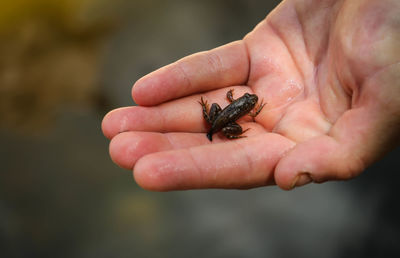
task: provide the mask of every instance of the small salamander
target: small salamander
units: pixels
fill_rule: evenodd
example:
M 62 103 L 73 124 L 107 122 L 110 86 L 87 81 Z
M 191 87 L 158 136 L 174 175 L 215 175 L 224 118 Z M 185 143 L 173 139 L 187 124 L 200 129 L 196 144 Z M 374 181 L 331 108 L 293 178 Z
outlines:
M 204 119 L 211 125 L 211 127 L 207 134 L 207 138 L 212 142 L 212 135 L 220 130 L 228 139 L 235 139 L 239 138 L 246 137 L 241 135 L 249 129 L 243 131 L 241 126 L 235 122 L 239 119 L 239 118 L 247 114 L 253 117 L 253 122 L 255 117 L 258 115 L 264 106 L 263 101 L 257 105 L 258 100 L 258 96 L 254 94 L 245 93 L 243 96 L 235 100 L 233 97 L 233 89 L 228 91 L 226 96 L 230 103 L 228 106 L 223 109 L 216 103 L 211 104 L 211 109 L 209 109 L 208 101 L 204 101 L 202 96 L 199 102 L 202 107 L 203 115 Z

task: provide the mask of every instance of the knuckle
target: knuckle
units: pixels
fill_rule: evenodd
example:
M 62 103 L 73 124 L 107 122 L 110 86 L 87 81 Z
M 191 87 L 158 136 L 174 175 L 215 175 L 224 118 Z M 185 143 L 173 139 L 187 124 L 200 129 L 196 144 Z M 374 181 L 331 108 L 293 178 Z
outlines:
M 213 71 L 218 73 L 218 72 L 222 70 L 223 66 L 222 61 L 219 55 L 212 51 L 208 51 L 210 52 L 206 52 L 206 54 L 207 62 L 209 66 Z
M 353 178 L 357 176 L 364 171 L 365 167 L 366 169 L 365 163 L 361 158 L 355 155 L 353 155 L 347 159 L 344 166 L 341 170 L 338 175 L 338 179 L 343 180 L 348 180 Z

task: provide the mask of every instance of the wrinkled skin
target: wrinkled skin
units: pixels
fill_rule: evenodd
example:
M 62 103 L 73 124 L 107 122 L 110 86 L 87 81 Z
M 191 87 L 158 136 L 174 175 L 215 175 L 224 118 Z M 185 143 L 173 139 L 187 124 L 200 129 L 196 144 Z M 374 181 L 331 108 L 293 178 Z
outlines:
M 111 139 L 110 154 L 113 160 L 122 167 L 133 170 L 137 183 L 146 189 L 159 191 L 200 188 L 248 188 L 276 184 L 283 189 L 290 189 L 313 181 L 342 180 L 353 178 L 399 143 L 400 113 L 400 0 L 348 0 L 344 1 L 322 0 L 285 0 L 243 39 L 212 50 L 191 55 L 141 78 L 133 87 L 132 97 L 139 106 L 122 108 L 112 111 L 105 117 L 102 125 L 104 134 Z M 247 137 L 233 141 L 216 137 L 212 143 L 204 135 L 206 128 L 197 102 L 203 95 L 211 102 L 224 103 L 227 89 L 234 89 L 239 96 L 246 92 L 256 94 L 268 104 L 255 119 L 256 123 L 248 123 Z

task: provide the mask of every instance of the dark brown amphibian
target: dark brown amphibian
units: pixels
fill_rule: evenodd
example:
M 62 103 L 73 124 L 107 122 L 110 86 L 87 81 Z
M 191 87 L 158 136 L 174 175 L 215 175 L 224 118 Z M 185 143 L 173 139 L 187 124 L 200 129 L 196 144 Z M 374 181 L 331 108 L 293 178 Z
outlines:
M 243 131 L 241 126 L 235 122 L 239 119 L 239 118 L 247 114 L 253 117 L 254 122 L 254 117 L 258 115 L 264 106 L 263 101 L 261 101 L 261 104 L 257 105 L 258 95 L 246 93 L 241 97 L 235 100 L 233 98 L 233 90 L 229 90 L 227 93 L 227 97 L 231 104 L 230 104 L 222 110 L 220 106 L 216 103 L 213 103 L 210 110 L 207 101 L 204 101 L 202 96 L 200 103 L 202 107 L 204 119 L 210 124 L 211 124 L 211 128 L 207 134 L 207 138 L 212 142 L 212 134 L 221 131 L 227 138 L 231 139 L 235 139 L 239 138 L 246 137 L 241 135 L 249 129 Z M 253 111 L 251 110 L 256 109 Z

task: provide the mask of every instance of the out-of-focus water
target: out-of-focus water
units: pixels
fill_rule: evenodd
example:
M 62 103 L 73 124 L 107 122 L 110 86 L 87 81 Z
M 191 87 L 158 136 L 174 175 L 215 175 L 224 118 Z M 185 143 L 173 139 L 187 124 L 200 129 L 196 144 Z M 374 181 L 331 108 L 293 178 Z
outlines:
M 245 191 L 209 190 L 160 193 L 144 191 L 135 184 L 130 171 L 122 170 L 112 163 L 108 155 L 108 141 L 103 137 L 100 127 L 102 116 L 112 108 L 133 104 L 129 96 L 133 82 L 155 69 L 191 53 L 209 49 L 241 38 L 255 26 L 279 1 L 244 0 L 232 1 L 127 1 L 61 1 L 56 4 L 45 0 L 35 2 L 21 1 L 4 5 L 15 14 L 0 18 L 0 52 L 2 56 L 0 63 L 0 159 L 1 163 L 0 184 L 0 252 L 2 257 L 393 257 L 400 254 L 397 244 L 400 232 L 397 183 L 399 166 L 399 149 L 395 150 L 356 179 L 348 182 L 337 182 L 307 186 L 287 193 L 273 186 Z

